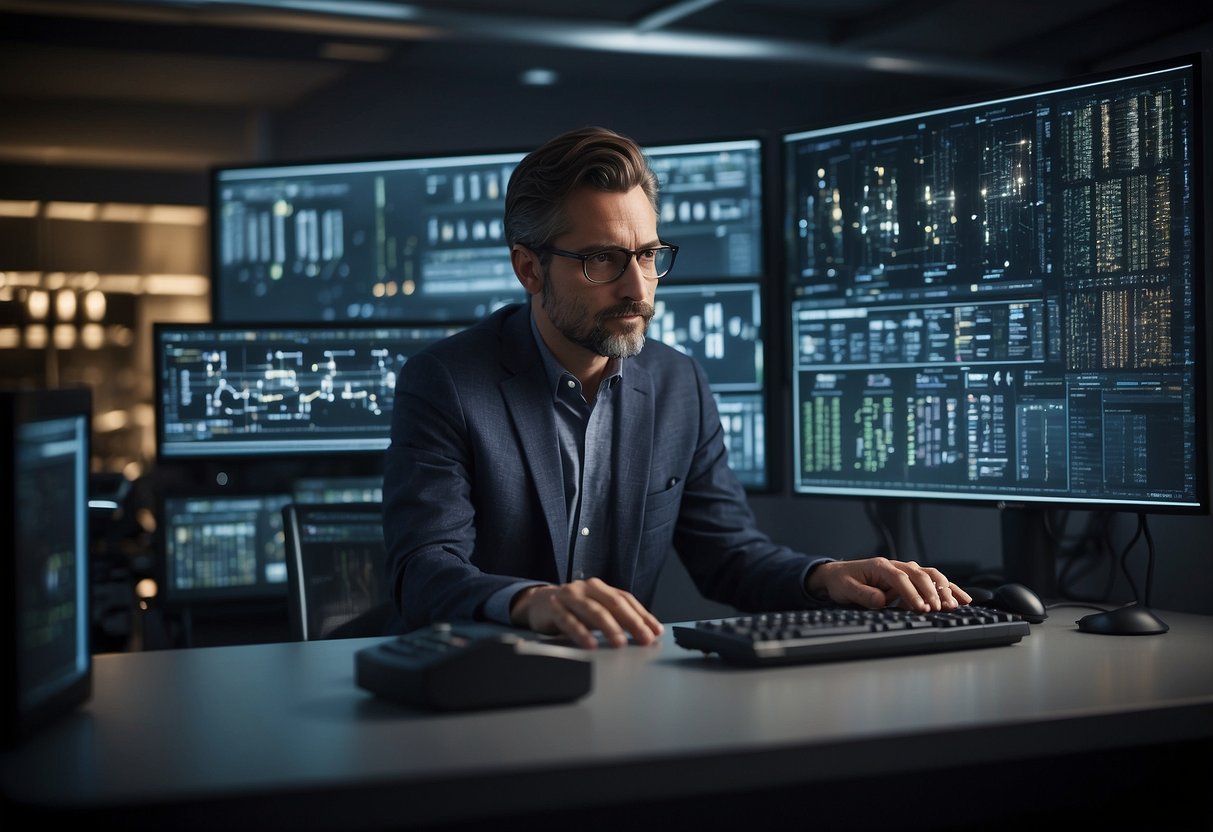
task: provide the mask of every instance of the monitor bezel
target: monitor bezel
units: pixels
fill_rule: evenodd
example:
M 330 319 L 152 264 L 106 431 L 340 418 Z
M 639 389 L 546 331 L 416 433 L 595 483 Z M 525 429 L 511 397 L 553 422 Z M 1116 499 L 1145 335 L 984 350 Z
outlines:
M 1191 164 L 1194 189 L 1193 227 L 1205 231 L 1193 237 L 1193 306 L 1196 317 L 1193 350 L 1196 362 L 1194 373 L 1195 457 L 1203 462 L 1196 467 L 1195 503 L 1147 503 L 1138 501 L 989 493 L 957 494 L 912 489 L 823 487 L 810 490 L 796 487 L 797 461 L 788 463 L 788 491 L 794 499 L 827 498 L 886 502 L 1034 510 L 1124 511 L 1142 514 L 1207 515 L 1212 511 L 1210 485 L 1213 472 L 1213 448 L 1209 436 L 1209 391 L 1213 389 L 1213 357 L 1206 327 L 1213 322 L 1213 248 L 1207 225 L 1213 215 L 1210 173 L 1213 168 L 1213 127 L 1210 123 L 1210 74 L 1213 69 L 1213 53 L 1205 50 L 1022 86 L 1003 88 L 874 113 L 853 119 L 778 131 L 778 145 L 782 235 L 778 249 L 781 260 L 781 316 L 787 329 L 783 342 L 788 364 L 782 378 L 789 388 L 786 456 L 791 456 L 796 404 L 789 393 L 794 387 L 795 328 L 791 324 L 793 273 L 794 230 L 791 226 L 791 186 L 790 145 L 803 139 L 923 116 L 1149 74 L 1191 68 L 1195 154 Z
M 152 341 L 154 384 L 155 450 L 158 461 L 176 464 L 187 464 L 193 462 L 263 460 L 294 456 L 318 456 L 328 458 L 367 458 L 382 455 L 387 447 L 373 448 L 310 448 L 296 439 L 275 440 L 271 448 L 232 451 L 202 450 L 196 453 L 166 453 L 165 422 L 163 416 L 164 390 L 164 359 L 162 337 L 164 332 L 197 332 L 210 331 L 243 332 L 351 330 L 431 329 L 436 330 L 453 330 L 443 338 L 477 323 L 471 320 L 447 321 L 402 321 L 377 319 L 346 322 L 280 322 L 258 323 L 154 322 Z

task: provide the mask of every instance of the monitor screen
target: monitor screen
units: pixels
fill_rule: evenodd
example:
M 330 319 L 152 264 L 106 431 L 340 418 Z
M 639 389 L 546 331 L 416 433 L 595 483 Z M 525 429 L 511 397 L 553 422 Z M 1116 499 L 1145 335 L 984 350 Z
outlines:
M 165 459 L 331 452 L 380 452 L 388 446 L 396 377 L 408 358 L 426 346 L 461 329 L 453 324 L 414 325 L 367 324 L 248 327 L 159 323 L 154 327 L 158 454 Z
M 525 295 L 512 270 L 502 228 L 505 185 L 523 153 L 506 153 L 215 169 L 212 175 L 212 319 L 218 323 L 284 321 L 425 320 L 473 320 Z
M 647 336 L 667 344 L 696 359 L 705 371 L 719 410 L 731 467 L 744 486 L 759 488 L 768 486 L 764 382 L 764 352 L 761 284 L 753 282 L 676 284 L 663 282 L 656 293 L 654 313 Z
M 292 493 L 293 501 L 298 504 L 367 503 L 382 503 L 382 490 L 383 476 L 348 476 L 296 478 L 292 483 Z
M 91 693 L 90 600 L 88 509 L 91 398 L 86 390 L 30 390 L 0 394 L 0 433 L 6 446 L 1 521 L 5 542 L 1 574 L 6 622 L 0 629 L 4 636 L 4 739 L 9 740 L 25 736 L 42 723 L 84 701 Z
M 363 503 L 357 505 L 293 506 L 288 514 L 289 532 L 294 541 L 289 555 L 294 561 L 288 565 L 292 580 L 302 584 L 292 593 L 299 604 L 297 612 L 303 629 L 299 636 L 304 639 L 324 638 L 370 609 L 389 602 L 386 575 L 386 553 L 383 531 L 381 503 Z
M 1198 511 L 1207 501 L 1204 328 L 1206 275 L 1201 70 L 1197 60 L 1181 60 L 953 106 L 784 136 L 791 359 L 794 491 L 804 494 L 905 497 Z
M 212 318 L 216 323 L 385 320 L 441 321 L 478 319 L 505 304 L 527 298 L 512 270 L 503 230 L 504 198 L 510 174 L 525 154 L 520 152 L 215 169 L 211 176 Z M 757 138 L 645 147 L 662 187 L 661 233 L 681 246 L 678 273 L 687 278 L 756 277 L 763 275 L 762 148 Z
M 165 561 L 165 598 L 174 602 L 285 597 L 287 574 L 281 509 L 292 500 L 289 494 L 249 495 L 163 496 L 160 522 L 163 532 L 163 549 Z
M 663 238 L 680 246 L 674 279 L 756 278 L 764 275 L 763 242 L 763 189 L 762 146 L 758 138 L 645 147 L 645 152 L 660 184 L 660 231 Z

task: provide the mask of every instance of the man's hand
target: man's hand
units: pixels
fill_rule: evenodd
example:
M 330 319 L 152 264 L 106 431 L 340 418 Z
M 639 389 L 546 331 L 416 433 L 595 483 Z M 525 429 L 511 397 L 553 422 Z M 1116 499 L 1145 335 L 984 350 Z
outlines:
M 577 646 L 593 650 L 599 643 L 591 630 L 601 631 L 610 646 L 619 647 L 627 644 L 629 634 L 636 644 L 646 645 L 652 643 L 663 630 L 661 623 L 629 592 L 611 586 L 596 577 L 560 585 L 532 586 L 515 596 L 510 613 L 513 626 L 528 628 L 540 633 L 567 635 Z
M 826 562 L 812 569 L 806 582 L 806 588 L 813 596 L 837 604 L 853 604 L 872 609 L 884 607 L 898 600 L 904 609 L 924 612 L 952 609 L 972 601 L 971 595 L 952 583 L 938 570 L 932 567 L 923 567 L 913 561 L 905 562 L 876 557 L 862 560 Z

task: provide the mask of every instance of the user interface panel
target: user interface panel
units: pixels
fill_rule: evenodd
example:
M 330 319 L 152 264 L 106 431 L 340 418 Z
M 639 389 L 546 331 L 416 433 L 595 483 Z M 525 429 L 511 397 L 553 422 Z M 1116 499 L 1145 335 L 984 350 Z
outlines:
M 306 582 L 302 589 L 303 607 L 300 611 L 310 638 L 323 638 L 362 613 L 387 601 L 386 576 L 386 553 L 383 532 L 381 504 L 373 503 L 356 506 L 295 506 L 293 513 L 294 530 L 297 540 L 291 556 L 297 559 L 294 580 Z
M 292 500 L 289 494 L 166 496 L 163 500 L 162 516 L 166 580 L 165 594 L 169 600 L 181 602 L 247 598 L 284 597 L 287 578 L 282 508 Z
M 1200 98 L 1198 67 L 1185 61 L 952 108 L 785 136 L 795 488 L 796 492 L 1191 508 L 1203 500 L 1203 290 Z
M 406 360 L 424 347 L 461 329 L 453 324 L 409 326 L 386 325 L 332 325 L 264 327 L 159 324 L 155 327 L 159 453 L 164 459 L 325 452 L 376 452 L 388 447 L 396 380 Z
M 65 696 L 91 674 L 89 631 L 90 623 L 87 507 L 88 503 L 89 429 L 85 415 L 67 415 L 18 423 L 14 432 L 14 488 L 17 504 L 14 514 L 13 551 L 4 555 L 14 559 L 16 608 L 13 614 L 16 627 L 15 678 L 18 714 L 29 715 Z
M 736 282 L 732 283 L 662 284 L 656 293 L 655 314 L 651 321 L 648 336 L 695 358 L 705 370 L 720 413 L 730 466 L 744 486 L 765 487 L 769 479 L 766 452 L 762 299 L 759 282 Z
M 459 320 L 480 318 L 503 304 L 526 297 L 511 268 L 503 230 L 504 195 L 509 176 L 524 154 L 510 153 L 376 161 L 215 170 L 212 180 L 213 318 L 216 322 L 403 320 Z
M 761 142 L 755 138 L 742 140 L 645 147 L 645 152 L 660 185 L 659 227 L 662 238 L 680 246 L 674 275 L 675 280 L 714 278 L 757 278 L 763 275 L 763 175 Z

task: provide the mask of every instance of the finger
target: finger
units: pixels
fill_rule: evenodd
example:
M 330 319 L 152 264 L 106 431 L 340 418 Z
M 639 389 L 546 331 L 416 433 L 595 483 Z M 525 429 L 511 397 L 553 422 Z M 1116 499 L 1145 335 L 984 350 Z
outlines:
M 613 646 L 624 646 L 627 642 L 627 633 L 639 644 L 650 644 L 655 638 L 660 625 L 656 620 L 630 593 L 611 586 L 597 579 L 592 579 L 586 584 L 587 596 L 598 603 L 609 617 L 609 625 L 600 628 Z
M 654 636 L 660 635 L 664 629 L 663 625 L 657 617 L 642 604 L 630 593 L 625 591 L 621 591 L 622 598 L 632 607 L 634 611 L 646 625 L 650 633 Z
M 939 597 L 934 583 L 924 571 L 914 563 L 890 562 L 892 574 L 890 578 L 890 590 L 900 597 L 904 608 L 925 612 L 939 609 Z
M 558 631 L 570 638 L 574 644 L 585 649 L 597 649 L 598 642 L 591 630 L 584 625 L 578 615 L 564 603 L 559 593 L 553 593 L 549 600 L 552 618 L 552 623 Z
M 913 581 L 920 594 L 932 610 L 953 609 L 958 606 L 958 602 L 953 596 L 951 583 L 944 574 L 934 567 L 920 568 L 917 563 L 910 562 L 907 566 L 912 568 L 910 572 Z
M 630 610 L 622 611 L 617 600 L 604 583 L 601 588 L 590 589 L 584 586 L 578 587 L 570 585 L 564 599 L 566 605 L 586 627 L 600 631 L 605 639 L 611 646 L 618 647 L 626 645 L 627 636 L 624 630 L 627 616 L 633 615 Z

